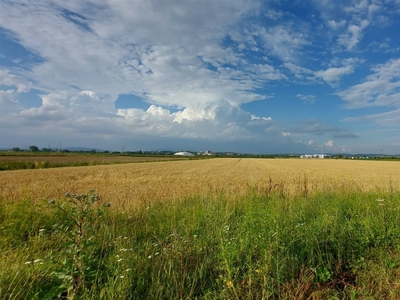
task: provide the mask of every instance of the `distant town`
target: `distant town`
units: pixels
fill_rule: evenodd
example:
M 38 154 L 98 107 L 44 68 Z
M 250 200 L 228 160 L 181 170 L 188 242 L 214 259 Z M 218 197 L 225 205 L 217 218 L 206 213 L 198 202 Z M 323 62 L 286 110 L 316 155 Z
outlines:
M 98 149 L 93 149 L 81 147 L 72 147 L 63 149 L 59 148 L 44 148 L 40 149 L 39 147 L 33 145 L 26 148 L 15 147 L 8 149 L 0 149 L 0 153 L 15 154 L 31 153 L 32 154 L 64 154 L 69 153 L 113 155 L 142 155 L 165 156 L 170 156 L 174 155 L 179 156 L 186 156 L 188 157 L 193 156 L 216 157 L 243 157 L 266 158 L 290 158 L 313 159 L 355 159 L 390 160 L 400 160 L 400 154 L 393 155 L 377 154 L 350 154 L 346 153 L 334 154 L 298 154 L 294 153 L 272 154 L 256 154 L 252 153 L 226 152 L 214 152 L 207 149 L 203 151 L 188 151 L 184 150 L 180 151 L 164 150 L 147 150 L 125 151 L 113 151 Z

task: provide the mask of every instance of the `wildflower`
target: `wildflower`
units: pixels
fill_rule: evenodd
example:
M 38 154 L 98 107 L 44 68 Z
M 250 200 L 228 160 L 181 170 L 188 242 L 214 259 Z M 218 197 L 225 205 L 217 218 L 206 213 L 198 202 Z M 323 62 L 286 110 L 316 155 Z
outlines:
M 150 255 L 149 254 L 148 259 L 151 259 L 152 257 L 152 255 Z
M 120 262 L 124 259 L 121 258 L 117 260 L 119 261 L 117 262 Z
M 156 256 L 160 254 L 161 253 L 157 252 L 155 254 Z
M 122 275 L 120 275 L 120 278 L 123 279 L 125 277 Z
M 133 269 L 129 268 L 124 271 L 128 272 L 132 270 Z

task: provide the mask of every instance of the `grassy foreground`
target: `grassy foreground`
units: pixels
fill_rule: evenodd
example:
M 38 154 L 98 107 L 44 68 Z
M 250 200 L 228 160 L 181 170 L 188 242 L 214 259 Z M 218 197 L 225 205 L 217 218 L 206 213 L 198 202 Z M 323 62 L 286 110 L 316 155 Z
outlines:
M 193 197 L 182 200 L 153 202 L 125 211 L 113 210 L 112 199 L 101 199 L 93 191 L 83 195 L 70 194 L 51 201 L 26 198 L 22 201 L 0 203 L 0 299 L 7 299 L 396 299 L 400 298 L 400 193 L 395 191 L 381 192 L 355 192 L 344 190 L 335 192 L 322 192 L 306 197 L 299 196 L 287 198 L 284 194 L 271 192 L 263 196 L 249 191 L 247 195 L 233 200 L 222 192 L 211 199 L 205 196 Z

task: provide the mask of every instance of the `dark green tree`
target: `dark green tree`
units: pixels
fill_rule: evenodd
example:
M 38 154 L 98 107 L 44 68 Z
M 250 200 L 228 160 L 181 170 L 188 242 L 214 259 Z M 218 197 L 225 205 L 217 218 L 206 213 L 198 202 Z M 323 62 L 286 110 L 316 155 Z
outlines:
M 38 150 L 40 149 L 36 146 L 32 145 L 33 146 L 29 146 L 29 151 L 34 152 L 40 151 Z

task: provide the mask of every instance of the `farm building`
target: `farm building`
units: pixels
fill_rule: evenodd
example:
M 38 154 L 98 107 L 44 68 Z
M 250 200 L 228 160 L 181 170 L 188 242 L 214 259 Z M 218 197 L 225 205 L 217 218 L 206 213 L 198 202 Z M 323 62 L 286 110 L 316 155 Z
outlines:
M 183 152 L 178 152 L 173 155 L 182 156 L 195 156 L 193 154 L 185 151 L 181 151 Z
M 322 159 L 330 157 L 329 156 L 325 154 L 316 154 L 312 155 L 304 154 L 306 155 L 301 155 L 300 158 L 318 158 Z
M 309 155 L 305 154 L 306 155 L 301 155 L 300 158 L 313 158 L 313 155 Z

